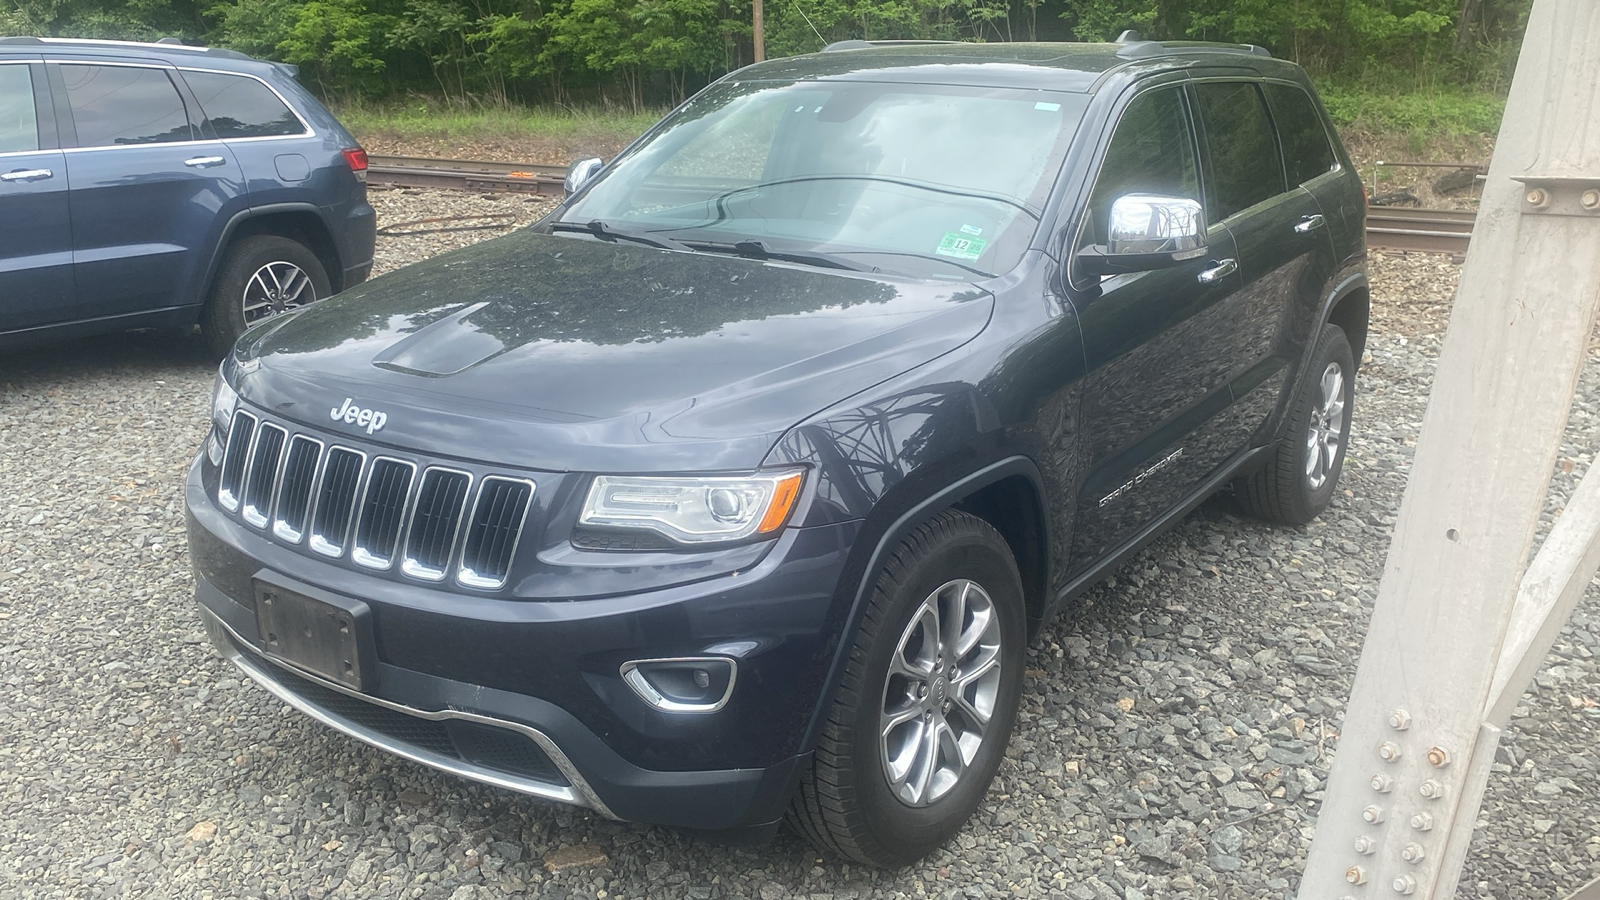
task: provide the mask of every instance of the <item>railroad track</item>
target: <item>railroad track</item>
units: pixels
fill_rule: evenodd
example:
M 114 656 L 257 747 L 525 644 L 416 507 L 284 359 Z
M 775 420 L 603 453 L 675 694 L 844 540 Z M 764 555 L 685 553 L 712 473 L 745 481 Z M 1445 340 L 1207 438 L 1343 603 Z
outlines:
M 1391 207 L 1370 207 L 1367 214 L 1367 240 L 1369 248 L 1447 253 L 1463 257 L 1467 250 L 1476 215 L 1472 210 L 1449 210 Z
M 563 196 L 564 167 L 534 164 L 455 160 L 373 155 L 369 158 L 368 181 L 373 184 L 443 189 L 530 193 L 555 198 Z M 1371 207 L 1367 217 L 1367 245 L 1373 249 L 1404 250 L 1443 253 L 1465 256 L 1476 213 L 1462 210 L 1438 210 L 1395 207 Z
M 540 196 L 561 198 L 565 167 L 546 165 L 371 155 L 369 159 L 368 182 L 372 184 L 443 189 L 533 193 Z

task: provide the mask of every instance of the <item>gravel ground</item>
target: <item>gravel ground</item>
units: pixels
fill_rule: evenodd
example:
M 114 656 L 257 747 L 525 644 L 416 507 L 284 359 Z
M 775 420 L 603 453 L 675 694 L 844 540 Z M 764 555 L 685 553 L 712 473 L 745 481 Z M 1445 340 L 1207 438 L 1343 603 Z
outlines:
M 1106 900 L 1289 897 L 1297 883 L 1424 405 L 1457 269 L 1432 257 L 1382 257 L 1373 263 L 1379 313 L 1358 395 L 1354 441 L 1341 497 L 1325 517 L 1302 530 L 1267 527 L 1236 515 L 1228 497 L 1214 499 L 1091 593 L 1077 616 L 1052 623 L 1030 651 L 1029 688 L 1008 759 L 986 805 L 951 845 L 906 871 L 876 872 L 822 858 L 789 833 L 760 848 L 725 848 L 658 828 L 622 824 L 455 779 L 379 753 L 290 711 L 213 655 L 196 624 L 183 536 L 180 479 L 203 434 L 212 368 L 196 346 L 151 333 L 88 340 L 0 356 L 0 728 L 0 898 L 101 896 L 486 898 L 524 894 L 545 897 L 926 897 L 1043 896 Z M 1594 774 L 1600 735 L 1600 609 L 1590 597 L 1567 630 L 1505 738 L 1461 896 L 1556 899 L 1600 873 L 1600 806 Z M 425 217 L 512 211 L 521 223 L 542 209 L 522 198 L 389 191 L 373 193 L 384 225 Z M 1600 355 L 1584 377 L 1550 508 L 1575 485 L 1600 437 Z M 384 269 L 496 231 L 380 239 Z

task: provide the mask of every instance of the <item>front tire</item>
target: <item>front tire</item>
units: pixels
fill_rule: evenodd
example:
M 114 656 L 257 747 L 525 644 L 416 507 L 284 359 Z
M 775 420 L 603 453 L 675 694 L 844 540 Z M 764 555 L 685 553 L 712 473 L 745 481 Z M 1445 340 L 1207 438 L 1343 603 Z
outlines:
M 1307 371 L 1288 411 L 1283 432 L 1262 468 L 1236 481 L 1235 490 L 1243 509 L 1260 518 L 1290 525 L 1305 525 L 1326 509 L 1331 502 L 1342 468 L 1351 427 L 1355 365 L 1352 351 L 1343 329 L 1328 323 L 1322 328 Z
M 946 510 L 918 528 L 897 547 L 880 570 L 816 752 L 789 812 L 789 821 L 821 850 L 874 866 L 900 867 L 923 857 L 953 836 L 979 806 L 1001 762 L 1014 722 L 1022 684 L 1026 635 L 1022 582 L 1008 544 L 989 523 L 965 513 Z
M 258 322 L 279 314 L 326 298 L 332 293 L 325 269 L 314 253 L 299 242 L 275 235 L 254 235 L 240 240 L 229 248 L 217 273 L 201 317 L 202 336 L 213 353 L 218 356 L 226 355 L 243 332 Z

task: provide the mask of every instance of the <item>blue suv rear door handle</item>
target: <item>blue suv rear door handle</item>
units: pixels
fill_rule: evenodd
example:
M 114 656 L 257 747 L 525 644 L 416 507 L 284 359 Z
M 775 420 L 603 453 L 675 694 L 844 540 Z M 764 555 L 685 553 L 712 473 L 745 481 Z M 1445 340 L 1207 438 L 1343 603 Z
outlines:
M 220 156 L 200 156 L 188 159 L 183 162 L 185 166 L 197 168 L 206 168 L 218 166 L 225 164 L 226 160 Z
M 9 182 L 29 182 L 53 178 L 53 170 L 40 168 L 41 169 L 20 169 L 0 174 L 0 181 Z
M 1203 284 L 1210 284 L 1214 283 L 1238 270 L 1237 260 L 1230 258 L 1220 260 L 1215 266 L 1199 273 L 1197 280 Z
M 1294 227 L 1294 231 L 1299 234 L 1307 234 L 1320 228 L 1325 224 L 1325 219 L 1323 215 L 1319 214 L 1315 214 L 1302 218 Z

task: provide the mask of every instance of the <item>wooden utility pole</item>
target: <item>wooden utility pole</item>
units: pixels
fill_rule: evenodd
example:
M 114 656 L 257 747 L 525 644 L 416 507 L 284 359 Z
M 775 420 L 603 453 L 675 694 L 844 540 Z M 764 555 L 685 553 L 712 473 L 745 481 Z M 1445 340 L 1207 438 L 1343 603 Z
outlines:
M 1600 300 L 1600 18 L 1600 0 L 1537 0 L 1533 8 L 1406 489 L 1300 891 L 1301 900 L 1411 896 L 1441 900 L 1454 896 L 1502 727 L 1600 563 L 1600 467 L 1592 466 L 1533 563 L 1524 571 Z
M 764 15 L 763 0 L 752 0 L 753 4 L 752 12 L 753 24 L 754 62 L 763 62 L 765 58 L 764 39 Z

